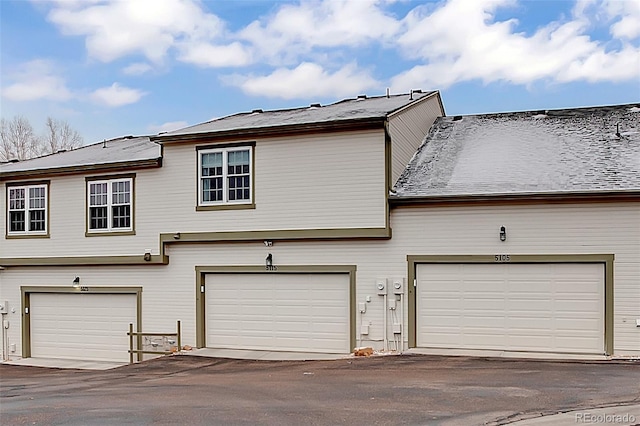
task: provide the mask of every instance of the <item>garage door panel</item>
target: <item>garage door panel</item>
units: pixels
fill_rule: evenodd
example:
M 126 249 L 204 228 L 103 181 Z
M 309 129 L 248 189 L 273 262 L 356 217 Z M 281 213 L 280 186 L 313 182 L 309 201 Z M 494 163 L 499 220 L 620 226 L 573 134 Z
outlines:
M 350 280 L 348 274 L 212 274 L 206 276 L 206 320 L 207 346 L 224 348 L 347 353 L 350 349 L 350 321 L 349 292 Z M 222 299 L 219 294 L 228 296 Z
M 416 317 L 416 346 L 473 349 L 528 350 L 558 352 L 602 353 L 604 349 L 604 268 L 602 264 L 429 264 L 417 266 Z
M 127 361 L 129 344 L 127 333 L 130 323 L 137 323 L 137 297 L 133 294 L 86 294 L 64 293 L 30 293 L 30 314 L 31 356 L 36 357 L 114 361 Z

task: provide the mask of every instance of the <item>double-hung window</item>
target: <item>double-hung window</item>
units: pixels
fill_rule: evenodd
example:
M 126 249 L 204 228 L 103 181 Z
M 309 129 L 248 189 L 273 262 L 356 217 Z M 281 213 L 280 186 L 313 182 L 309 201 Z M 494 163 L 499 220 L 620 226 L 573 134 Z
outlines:
M 253 196 L 252 189 L 253 151 L 252 146 L 232 146 L 222 148 L 202 149 L 198 150 L 198 180 L 199 206 L 216 206 L 251 205 Z
M 7 236 L 48 236 L 48 183 L 38 183 L 40 184 L 16 185 L 11 185 L 7 187 L 7 205 L 8 209 L 7 220 Z
M 133 177 L 87 180 L 88 229 L 88 233 L 115 232 L 133 232 Z

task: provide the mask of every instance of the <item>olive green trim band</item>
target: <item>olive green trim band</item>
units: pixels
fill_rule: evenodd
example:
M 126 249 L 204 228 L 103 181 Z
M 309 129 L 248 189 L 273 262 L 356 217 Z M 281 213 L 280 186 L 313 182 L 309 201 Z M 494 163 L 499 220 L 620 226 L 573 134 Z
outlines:
M 124 256 L 100 256 L 78 257 L 47 257 L 25 258 L 8 258 L 0 259 L 0 265 L 7 267 L 51 266 L 113 266 L 136 265 L 166 265 L 169 261 L 167 255 L 151 255 L 149 261 L 144 260 L 145 254 L 140 255 Z
M 111 232 L 107 231 L 99 231 L 85 232 L 85 237 L 93 237 L 114 236 L 129 236 L 136 235 L 136 231 L 134 230 L 130 230 L 132 231 L 115 231 Z
M 15 235 L 9 234 L 5 235 L 5 239 L 23 239 L 44 238 L 50 238 L 50 233 L 45 233 L 47 234 L 31 234 Z
M 506 204 L 549 204 L 586 203 L 640 201 L 640 192 L 636 190 L 621 190 L 617 191 L 568 192 L 546 193 L 514 194 L 457 195 L 445 196 L 406 196 L 401 197 L 396 195 L 389 196 L 389 202 L 394 207 L 447 206 L 456 206 L 464 204 L 481 204 L 485 205 Z
M 239 204 L 233 204 L 225 203 L 227 204 L 211 205 L 206 205 L 196 206 L 195 211 L 206 211 L 227 210 L 237 210 L 254 209 L 256 208 L 255 203 Z
M 207 232 L 190 232 L 164 233 L 160 236 L 161 244 L 170 243 L 202 243 L 237 242 L 248 241 L 275 240 L 279 241 L 296 240 L 328 240 L 351 239 L 389 239 L 391 235 L 391 228 L 338 228 L 336 229 L 315 229 L 293 230 L 251 231 Z
M 391 228 L 385 228 L 348 228 L 326 229 L 289 230 L 217 232 L 167 233 L 160 234 L 160 254 L 152 254 L 147 261 L 144 254 L 124 256 L 88 256 L 66 257 L 48 257 L 0 258 L 0 266 L 8 267 L 49 266 L 84 266 L 151 265 L 168 265 L 169 257 L 165 252 L 166 244 L 191 243 L 221 243 L 259 241 L 269 240 L 276 241 L 296 241 L 303 240 L 307 241 L 328 240 L 363 239 L 391 239 Z
M 10 172 L 0 172 L 0 182 L 13 178 L 52 177 L 63 175 L 69 175 L 80 174 L 90 172 L 122 172 L 134 168 L 137 170 L 149 168 L 157 168 L 162 166 L 162 158 L 155 158 L 155 159 L 135 161 L 128 161 L 117 163 L 72 166 L 37 170 L 30 170 Z
M 71 286 L 21 286 L 21 301 L 22 309 L 21 313 L 22 331 L 22 357 L 25 358 L 31 357 L 31 349 L 30 296 L 34 293 L 84 294 L 136 294 L 136 327 L 137 331 L 142 330 L 142 287 L 137 287 L 125 286 L 119 287 L 113 286 L 109 287 L 101 286 L 85 286 L 76 288 Z M 141 336 L 138 336 L 137 346 L 142 347 Z M 142 355 L 138 353 L 138 361 L 142 361 Z M 123 329 L 123 334 L 127 331 Z
M 201 348 L 206 347 L 206 291 L 205 276 L 208 274 L 306 274 L 310 273 L 315 274 L 349 274 L 349 314 L 350 324 L 349 331 L 350 349 L 354 349 L 356 342 L 356 277 L 357 265 L 278 265 L 276 270 L 268 270 L 263 266 L 195 266 L 196 276 L 196 347 Z
M 408 295 L 409 347 L 416 347 L 416 290 L 414 286 L 416 278 L 416 264 L 468 263 L 489 264 L 532 264 L 555 263 L 603 263 L 605 268 L 605 278 L 604 308 L 605 314 L 604 334 L 605 352 L 608 356 L 614 352 L 614 262 L 615 256 L 611 254 L 569 254 L 547 255 L 526 255 L 510 254 L 507 262 L 502 261 L 500 255 L 407 255 L 409 290 Z

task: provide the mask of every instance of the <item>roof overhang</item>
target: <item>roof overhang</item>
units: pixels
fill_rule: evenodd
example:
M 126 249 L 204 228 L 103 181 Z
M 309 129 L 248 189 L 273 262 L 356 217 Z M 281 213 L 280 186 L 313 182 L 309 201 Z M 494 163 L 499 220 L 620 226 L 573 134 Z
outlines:
M 207 140 L 205 141 L 231 140 L 264 137 L 288 136 L 301 134 L 367 130 L 383 128 L 387 118 L 385 117 L 371 117 L 373 118 L 356 119 L 289 125 L 271 126 L 242 129 L 233 129 L 221 131 L 192 133 L 188 134 L 170 135 L 159 135 L 151 137 L 151 141 L 163 144 L 189 142 Z
M 640 189 L 626 190 L 598 191 L 573 192 L 527 193 L 473 194 L 429 196 L 405 196 L 389 195 L 389 202 L 391 206 L 450 206 L 470 204 L 544 204 L 577 203 L 619 202 L 640 201 Z
M 97 172 L 116 172 L 129 171 L 132 169 L 138 169 L 157 168 L 162 166 L 162 156 L 158 158 L 110 163 L 80 165 L 52 168 L 48 168 L 28 170 L 21 170 L 4 172 L 0 172 L 0 182 L 15 179 L 34 178 L 53 177 L 63 175 L 81 174 Z

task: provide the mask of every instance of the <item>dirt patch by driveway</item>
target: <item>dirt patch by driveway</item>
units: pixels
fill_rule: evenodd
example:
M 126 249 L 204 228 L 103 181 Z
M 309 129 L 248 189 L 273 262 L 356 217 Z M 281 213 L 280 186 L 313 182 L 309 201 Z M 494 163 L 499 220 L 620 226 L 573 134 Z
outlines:
M 8 365 L 0 365 L 0 423 L 10 425 L 88 425 L 263 424 L 286 425 L 313 424 L 424 424 L 445 425 L 502 424 L 528 415 L 640 401 L 640 362 L 558 362 L 408 355 L 321 361 L 252 361 L 173 356 L 105 371 L 60 370 Z

